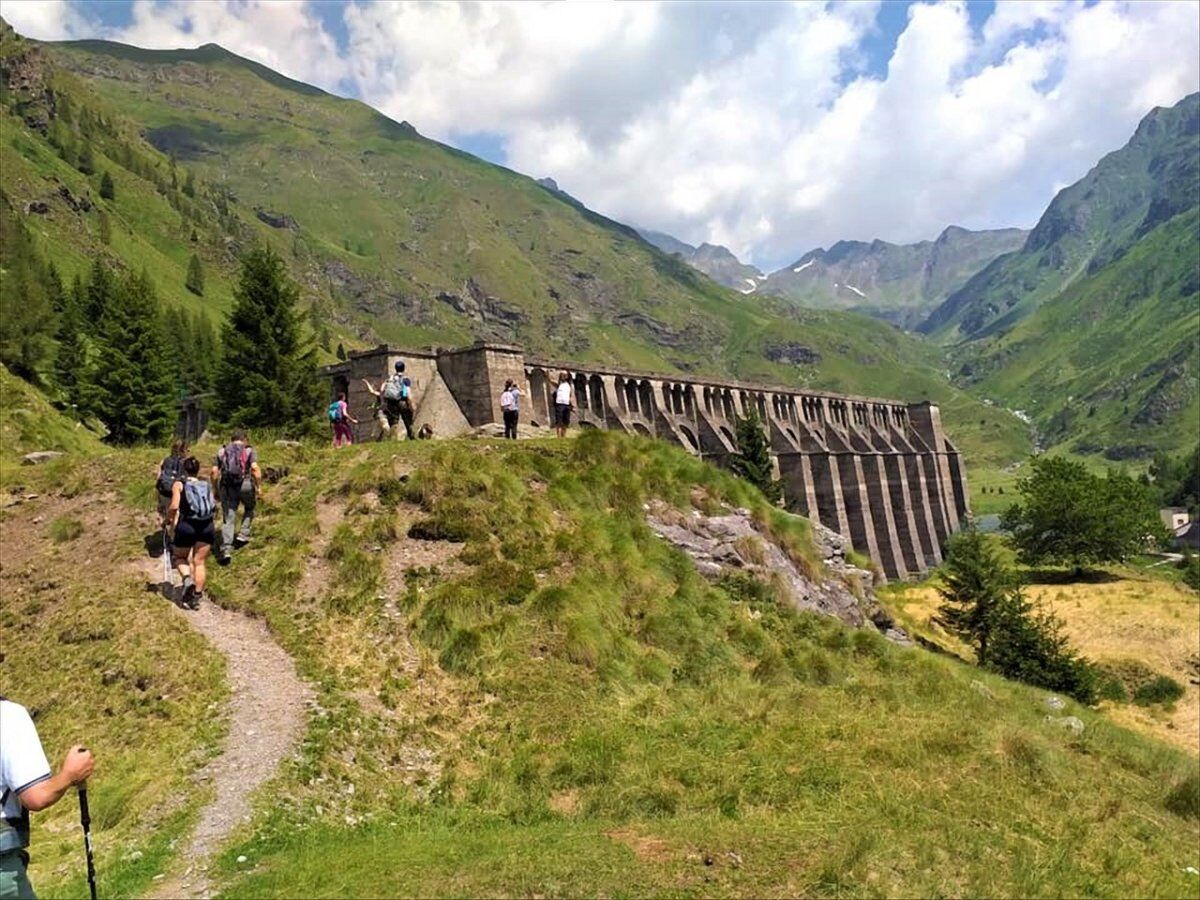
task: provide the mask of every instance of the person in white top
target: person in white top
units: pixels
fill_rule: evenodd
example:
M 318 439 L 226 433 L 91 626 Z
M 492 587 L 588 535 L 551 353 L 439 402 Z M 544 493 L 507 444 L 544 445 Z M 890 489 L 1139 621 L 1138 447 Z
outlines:
M 504 390 L 500 396 L 500 402 L 504 424 L 504 438 L 517 440 L 517 429 L 519 417 L 519 399 L 522 395 L 521 391 L 511 379 L 506 381 Z
M 563 371 L 559 377 L 559 381 L 555 393 L 555 414 L 554 418 L 557 436 L 564 437 L 570 424 L 571 411 L 573 407 L 573 390 L 569 374 Z
M 67 754 L 57 775 L 52 775 L 34 723 L 25 707 L 0 697 L 0 802 L 3 817 L 0 821 L 0 898 L 34 898 L 35 894 L 27 875 L 28 849 L 30 841 L 29 811 L 42 811 L 59 801 L 70 787 L 84 783 L 92 774 L 94 762 L 91 752 L 80 746 L 74 746 Z

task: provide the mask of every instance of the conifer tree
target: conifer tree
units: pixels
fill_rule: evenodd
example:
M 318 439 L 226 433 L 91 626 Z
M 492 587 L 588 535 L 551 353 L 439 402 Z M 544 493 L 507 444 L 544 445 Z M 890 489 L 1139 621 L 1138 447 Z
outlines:
M 99 193 L 101 198 L 109 200 L 113 200 L 115 197 L 114 183 L 109 173 L 105 171 L 102 176 L 100 184 Z
M 163 325 L 159 305 L 152 285 L 146 274 L 125 276 L 116 285 L 100 324 L 100 350 L 102 364 L 97 367 L 95 379 L 99 394 L 97 411 L 109 430 L 109 440 L 121 444 L 160 440 L 169 432 L 176 420 L 174 384 L 163 338 Z
M 344 347 L 342 343 L 339 342 L 336 350 L 336 354 L 337 358 L 341 361 L 347 361 L 347 354 Z
M 249 426 L 280 426 L 300 423 L 321 405 L 322 389 L 317 379 L 315 349 L 302 336 L 300 315 L 297 310 L 299 290 L 288 276 L 282 259 L 269 247 L 258 247 L 245 255 L 235 294 L 235 306 L 222 331 L 223 356 L 217 372 L 215 412 L 227 422 Z
M 115 283 L 113 275 L 104 263 L 95 259 L 86 288 L 86 297 L 83 307 L 86 321 L 90 323 L 93 329 L 101 323 L 111 302 L 115 289 Z
M 781 501 L 783 492 L 782 482 L 773 478 L 773 467 L 767 439 L 761 421 L 752 409 L 746 418 L 736 417 L 735 434 L 738 452 L 729 456 L 729 466 L 735 473 L 755 485 L 769 501 L 776 504 Z
M 187 290 L 198 296 L 203 296 L 204 290 L 204 275 L 201 261 L 196 253 L 192 255 L 189 261 L 185 285 Z
M 943 601 L 938 611 L 938 622 L 968 643 L 976 647 L 980 661 L 986 661 L 993 627 L 993 611 L 1015 586 L 1015 577 L 988 539 L 973 527 L 951 537 L 941 572 L 943 585 L 938 589 Z
M 90 142 L 85 139 L 82 143 L 82 147 L 79 152 L 77 167 L 82 174 L 89 175 L 94 174 L 95 168 L 94 156 Z
M 0 193 L 0 297 L 4 298 L 0 310 L 0 360 L 16 374 L 30 381 L 39 380 L 39 368 L 51 358 L 54 349 L 53 338 L 56 328 L 56 313 L 52 296 L 55 289 L 61 294 L 61 286 L 53 269 L 44 264 L 28 230 L 16 215 L 4 194 Z
M 111 223 L 108 214 L 102 209 L 98 213 L 99 225 L 99 230 L 101 242 L 107 246 L 111 244 Z

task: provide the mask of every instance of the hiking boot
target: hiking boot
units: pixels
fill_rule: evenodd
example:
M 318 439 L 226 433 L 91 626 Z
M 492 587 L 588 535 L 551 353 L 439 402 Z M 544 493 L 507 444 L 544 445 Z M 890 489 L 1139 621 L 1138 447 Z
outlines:
M 194 608 L 192 605 L 196 591 L 194 583 L 191 577 L 185 577 L 180 602 L 182 607 Z
M 218 556 L 217 559 L 219 565 L 224 566 L 228 566 L 232 561 L 232 557 L 230 553 L 225 553 Z
M 205 597 L 204 593 L 202 592 L 196 592 L 192 595 L 190 603 L 190 609 L 194 610 L 198 610 Z
M 235 537 L 234 544 L 234 548 L 240 548 L 249 544 L 251 539 L 249 535 L 244 535 L 240 534 Z

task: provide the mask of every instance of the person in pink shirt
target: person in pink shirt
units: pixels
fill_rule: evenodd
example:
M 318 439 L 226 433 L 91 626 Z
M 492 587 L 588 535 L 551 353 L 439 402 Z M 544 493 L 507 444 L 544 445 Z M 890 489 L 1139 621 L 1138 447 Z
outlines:
M 337 448 L 352 444 L 354 440 L 352 425 L 357 425 L 359 421 L 350 415 L 345 392 L 339 392 L 337 400 L 330 404 L 328 415 L 333 429 L 333 447 Z

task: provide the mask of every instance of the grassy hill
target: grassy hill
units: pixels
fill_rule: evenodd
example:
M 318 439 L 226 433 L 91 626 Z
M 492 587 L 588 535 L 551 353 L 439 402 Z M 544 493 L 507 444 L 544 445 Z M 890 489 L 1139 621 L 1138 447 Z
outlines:
M 700 895 L 1191 895 L 1200 824 L 1168 796 L 1198 766 L 1195 759 L 1069 704 L 1086 725 L 1080 736 L 1047 721 L 1043 695 L 954 661 L 790 609 L 768 586 L 736 577 L 712 584 L 644 525 L 643 504 L 660 499 L 681 512 L 746 504 L 793 553 L 806 553 L 806 525 L 772 510 L 747 486 L 669 446 L 596 432 L 565 442 L 459 441 L 368 446 L 339 454 L 324 448 L 264 448 L 265 462 L 291 471 L 264 496 L 256 542 L 211 580 L 217 602 L 262 617 L 318 693 L 302 746 L 257 800 L 255 814 L 219 859 L 226 896 L 695 894 Z M 103 760 L 92 787 L 102 891 L 134 895 L 149 889 L 206 793 L 186 775 L 201 764 L 223 725 L 221 669 L 167 603 L 145 595 L 136 559 L 142 530 L 152 528 L 148 451 L 120 451 L 98 460 L 78 455 L 19 474 L 34 499 L 2 512 L 3 534 L 23 533 L 21 557 L 0 569 L 8 602 L 0 620 L 5 688 L 36 708 L 48 746 L 85 734 Z M 77 896 L 84 890 L 70 808 L 39 819 L 33 873 L 44 895 Z M 56 543 L 53 520 L 80 520 L 84 532 Z M 65 562 L 91 547 L 89 574 Z
M 212 46 L 186 51 L 150 51 L 102 42 L 34 46 L 8 34 L 9 88 L 0 183 L 17 208 L 44 199 L 50 212 L 26 215 L 46 256 L 55 259 L 68 280 L 98 254 L 120 265 L 146 267 L 167 304 L 220 317 L 229 306 L 237 252 L 253 240 L 271 243 L 290 263 L 325 351 L 379 342 L 453 344 L 483 336 L 518 341 L 534 352 L 660 371 L 692 371 L 942 403 L 950 433 L 975 464 L 1000 465 L 1021 456 L 1029 447 L 1025 425 L 949 384 L 942 351 L 862 316 L 796 311 L 779 299 L 746 297 L 712 282 L 644 241 L 636 233 L 523 176 L 436 143 L 356 102 L 336 98 Z M 50 144 L 57 94 L 97 113 L 115 134 L 96 136 L 96 173 L 85 177 Z M 209 286 L 199 299 L 184 288 L 191 253 L 202 256 Z M 100 170 L 111 171 L 117 186 L 113 202 L 97 198 Z M 59 192 L 62 187 L 94 204 L 87 212 L 72 210 Z M 127 144 L 143 163 L 138 172 L 117 164 Z M 110 245 L 99 240 L 101 210 L 112 220 Z M 28 71 L 51 87 L 50 93 L 26 86 Z M 189 176 L 196 180 L 194 199 L 181 192 Z

